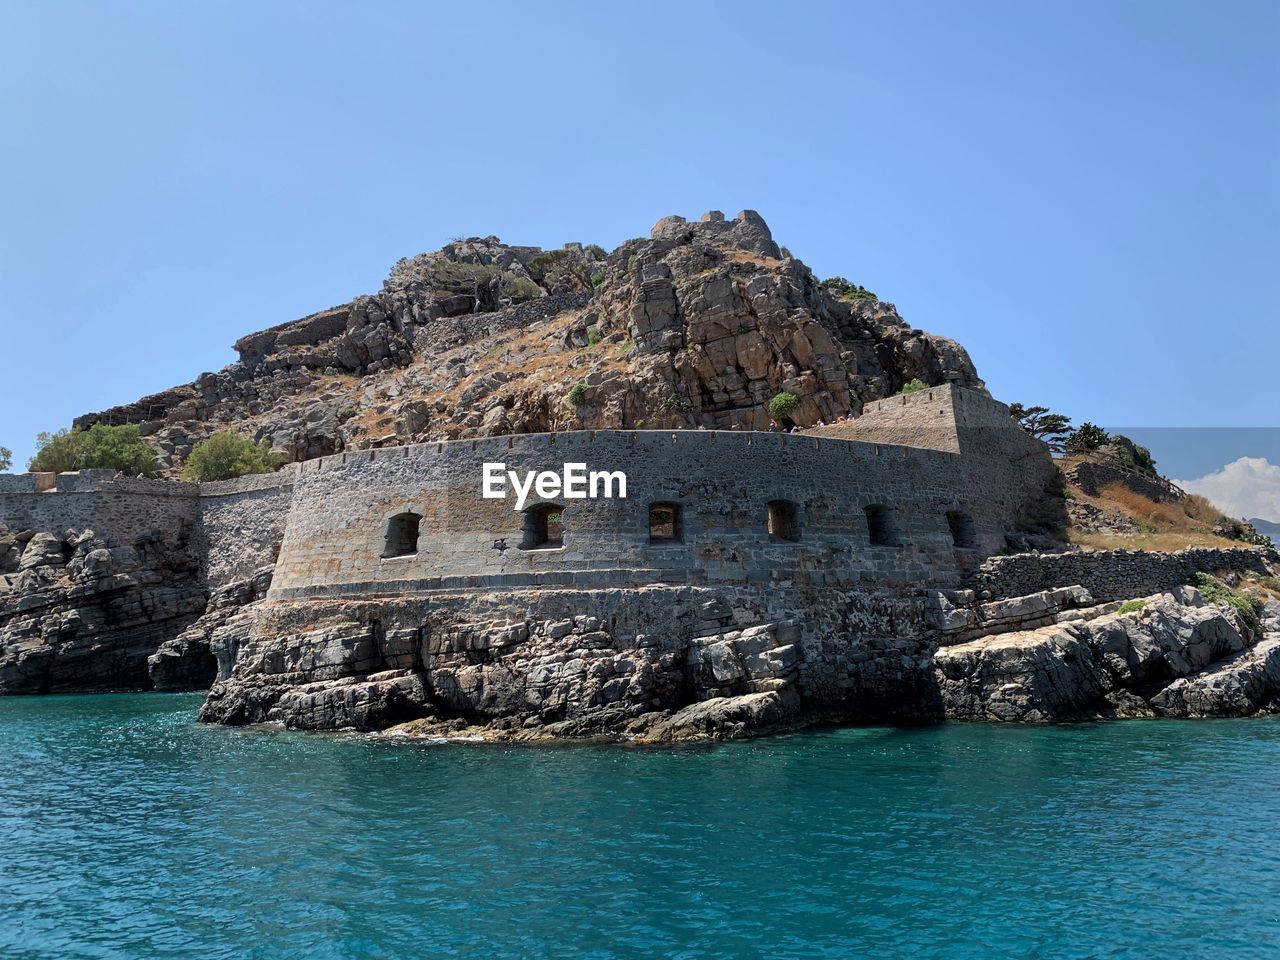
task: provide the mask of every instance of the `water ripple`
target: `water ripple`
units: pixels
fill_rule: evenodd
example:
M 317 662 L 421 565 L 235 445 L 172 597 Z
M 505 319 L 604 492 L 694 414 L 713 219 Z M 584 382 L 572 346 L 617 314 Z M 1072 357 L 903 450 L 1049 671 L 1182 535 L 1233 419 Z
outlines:
M 1280 720 L 1124 723 L 1041 728 L 959 726 L 828 731 L 706 749 L 530 748 L 449 745 L 201 727 L 192 722 L 199 697 L 149 695 L 8 699 L 0 708 L 0 955 L 9 958 L 520 958 L 707 958 L 994 957 L 1128 960 L 1164 956 L 1259 958 L 1280 956 L 1280 885 L 1275 824 L 1280 811 Z

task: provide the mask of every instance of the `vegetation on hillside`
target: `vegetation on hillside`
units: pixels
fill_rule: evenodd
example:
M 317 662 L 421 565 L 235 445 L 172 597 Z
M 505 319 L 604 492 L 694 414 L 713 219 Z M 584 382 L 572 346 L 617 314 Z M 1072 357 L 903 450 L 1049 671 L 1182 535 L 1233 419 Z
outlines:
M 913 379 L 904 385 L 898 392 L 897 396 L 903 396 L 912 394 L 929 389 L 929 385 L 918 379 Z
M 155 451 L 140 435 L 136 424 L 109 426 L 99 423 L 86 430 L 69 431 L 65 429 L 52 433 L 40 433 L 37 438 L 37 452 L 28 463 L 28 469 L 35 472 L 65 472 L 86 469 L 114 469 L 131 476 L 154 477 L 158 471 Z
M 267 441 L 256 444 L 248 438 L 232 432 L 219 432 L 196 444 L 184 465 L 183 478 L 191 481 L 203 482 L 234 479 L 246 475 L 274 472 L 281 465 L 281 458 L 271 450 Z
M 833 276 L 821 281 L 821 285 L 835 295 L 845 299 L 854 300 L 878 300 L 877 296 L 871 291 L 861 285 L 853 283 L 841 276 Z
M 767 407 L 769 414 L 773 420 L 780 422 L 784 421 L 802 405 L 799 397 L 793 393 L 785 391 L 775 394 L 769 401 Z
M 1257 634 L 1261 631 L 1260 616 L 1263 604 L 1258 598 L 1232 590 L 1227 584 L 1210 574 L 1201 572 L 1195 575 L 1194 584 L 1208 602 L 1227 605 L 1235 609 L 1240 615 L 1241 619 L 1252 633 Z
M 1043 406 L 1025 406 L 1019 403 L 1009 405 L 1010 415 L 1031 435 L 1047 443 L 1054 452 L 1062 452 L 1066 439 L 1072 432 L 1071 419 L 1065 415 L 1054 413 L 1048 408 Z
M 0 447 L 0 471 L 4 471 L 9 469 L 12 463 L 12 453 L 8 448 Z

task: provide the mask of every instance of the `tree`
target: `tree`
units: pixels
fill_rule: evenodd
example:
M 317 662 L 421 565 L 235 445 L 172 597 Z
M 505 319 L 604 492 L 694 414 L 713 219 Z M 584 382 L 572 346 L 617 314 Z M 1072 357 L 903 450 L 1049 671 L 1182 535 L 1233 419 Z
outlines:
M 86 469 L 114 469 L 130 475 L 154 476 L 157 471 L 156 451 L 140 436 L 137 425 L 110 426 L 99 423 L 86 430 L 60 430 L 53 434 L 41 433 L 37 436 L 37 453 L 29 462 L 28 469 L 38 472 L 65 472 Z
M 929 385 L 917 378 L 904 384 L 902 388 L 898 391 L 898 396 L 904 396 L 927 390 Z
M 1039 406 L 1026 407 L 1016 403 L 1009 406 L 1011 416 L 1031 435 L 1045 442 L 1056 452 L 1062 452 L 1066 438 L 1072 431 L 1070 418 L 1064 415 L 1052 413 L 1047 407 Z
M 12 453 L 8 448 L 0 447 L 0 471 L 7 471 L 10 467 L 12 463 Z
M 1085 422 L 1068 437 L 1065 443 L 1065 449 L 1068 453 L 1079 454 L 1088 453 L 1096 450 L 1108 443 L 1111 439 L 1109 433 L 1104 429 L 1089 422 Z
M 183 474 L 184 479 L 199 482 L 233 479 L 250 474 L 272 473 L 280 466 L 281 457 L 272 451 L 267 441 L 256 444 L 248 438 L 231 432 L 219 432 L 196 444 L 184 465 Z

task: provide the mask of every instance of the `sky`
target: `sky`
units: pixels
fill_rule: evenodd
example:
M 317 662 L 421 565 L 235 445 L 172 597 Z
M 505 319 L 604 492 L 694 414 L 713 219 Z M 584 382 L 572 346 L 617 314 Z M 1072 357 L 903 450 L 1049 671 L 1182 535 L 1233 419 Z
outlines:
M 99 2 L 0 0 L 4 56 L 0 58 L 0 440 L 21 467 L 33 451 L 35 433 L 226 366 L 238 336 L 377 290 L 395 260 L 470 234 L 550 247 L 573 240 L 613 247 L 671 213 L 761 211 L 777 239 L 822 276 L 841 274 L 895 303 L 908 322 L 961 341 L 997 399 L 1049 406 L 1074 418 L 1185 439 L 1155 455 L 1177 468 L 1206 459 L 1178 428 L 1276 427 L 1280 338 L 1280 3 L 938 3 L 552 3 Z M 1271 451 L 1226 445 L 1193 479 L 1246 456 L 1280 463 L 1272 430 Z

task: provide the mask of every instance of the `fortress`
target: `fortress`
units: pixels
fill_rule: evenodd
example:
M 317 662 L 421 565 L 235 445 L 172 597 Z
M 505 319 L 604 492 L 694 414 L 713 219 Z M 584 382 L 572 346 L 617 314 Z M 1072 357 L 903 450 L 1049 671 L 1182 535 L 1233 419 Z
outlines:
M 1043 554 L 1065 521 L 1061 478 L 1048 450 L 989 396 L 960 345 L 906 325 L 892 306 L 836 277 L 822 282 L 774 241 L 760 216 L 745 210 L 730 222 L 713 210 L 695 224 L 672 216 L 610 253 L 576 243 L 548 252 L 474 237 L 396 264 L 382 292 L 240 340 L 238 362 L 166 392 L 76 422 L 135 425 L 174 473 L 199 439 L 226 428 L 268 443 L 296 461 L 274 474 L 201 484 L 121 477 L 110 471 L 0 476 L 0 694 L 131 688 L 208 689 L 202 720 L 515 737 L 721 737 L 819 721 L 1055 718 L 1255 712 L 1280 705 L 1280 642 L 1185 586 L 1200 571 L 1267 573 L 1276 556 L 1260 549 Z M 486 463 L 525 475 L 576 465 L 626 477 L 626 497 L 493 499 L 482 496 Z M 785 390 L 801 432 L 769 432 L 768 400 Z M 1119 609 L 1130 598 L 1147 598 L 1157 615 Z M 908 394 L 895 392 L 913 379 L 936 385 Z
M 203 484 L 123 478 L 106 471 L 0 477 L 0 523 L 17 537 L 0 584 L 0 681 L 6 693 L 135 685 L 211 689 L 201 718 L 226 723 L 276 721 L 311 729 L 378 729 L 406 722 L 433 731 L 477 727 L 502 735 L 675 737 L 734 734 L 823 719 L 933 719 L 946 713 L 935 665 L 941 647 L 1114 610 L 1123 595 L 1178 589 L 1194 570 L 1267 565 L 1248 551 L 1202 551 L 1197 555 L 995 557 L 1060 505 L 1049 451 L 983 392 L 947 385 L 869 404 L 860 417 L 801 433 L 603 430 L 481 438 L 350 452 L 292 465 L 278 473 Z M 627 496 L 567 501 L 531 496 L 522 511 L 481 494 L 485 462 L 502 462 L 515 471 L 557 471 L 568 461 L 627 474 Z M 1027 582 L 1040 591 L 1005 600 Z

